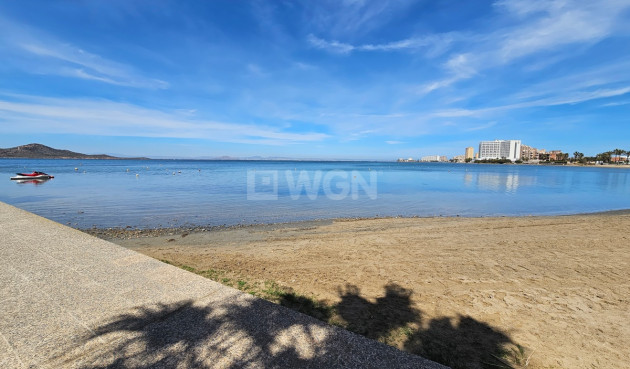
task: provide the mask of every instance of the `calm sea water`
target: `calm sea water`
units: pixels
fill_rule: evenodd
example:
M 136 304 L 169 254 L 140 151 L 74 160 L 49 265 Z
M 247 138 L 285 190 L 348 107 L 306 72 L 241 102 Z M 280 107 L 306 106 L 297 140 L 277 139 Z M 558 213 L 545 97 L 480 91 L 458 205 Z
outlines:
M 630 209 L 630 169 L 621 169 L 512 165 L 358 162 L 292 162 L 156 160 L 144 161 L 122 160 L 68 160 L 0 159 L 0 200 L 56 221 L 78 227 L 142 227 L 265 223 L 345 217 L 402 216 L 484 216 L 551 215 Z M 29 172 L 34 170 L 43 171 L 56 176 L 51 180 L 40 184 L 15 182 L 8 179 L 17 172 Z

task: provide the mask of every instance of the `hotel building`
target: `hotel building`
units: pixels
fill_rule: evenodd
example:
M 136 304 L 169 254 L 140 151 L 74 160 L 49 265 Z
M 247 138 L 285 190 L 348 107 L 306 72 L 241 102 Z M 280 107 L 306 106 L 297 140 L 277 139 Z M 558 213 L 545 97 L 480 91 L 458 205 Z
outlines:
M 507 159 L 513 161 L 519 160 L 521 153 L 521 140 L 497 140 L 493 141 L 481 141 L 479 145 L 479 160 L 494 159 Z

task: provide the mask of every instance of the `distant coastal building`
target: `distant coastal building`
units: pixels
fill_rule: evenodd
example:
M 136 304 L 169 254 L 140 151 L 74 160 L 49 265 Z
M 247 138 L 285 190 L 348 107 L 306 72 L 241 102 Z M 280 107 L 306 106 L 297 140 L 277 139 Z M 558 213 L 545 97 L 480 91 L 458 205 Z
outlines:
M 465 150 L 465 159 L 473 159 L 474 157 L 474 148 L 472 147 L 467 147 Z
M 412 162 L 416 161 L 414 159 L 410 157 L 411 158 L 404 159 L 406 158 L 400 158 L 396 161 L 399 162 Z
M 425 156 L 421 157 L 420 161 L 423 162 L 444 162 L 448 161 L 448 158 L 445 156 L 436 155 L 433 155 L 429 156 Z
M 462 163 L 466 161 L 466 156 L 464 155 L 456 155 L 458 156 L 454 156 L 451 161 L 455 162 Z
M 560 150 L 552 150 L 547 153 L 539 153 L 539 159 L 542 161 L 561 161 L 566 160 L 569 158 L 569 154 L 565 153 L 564 153 Z
M 507 159 L 513 161 L 519 160 L 521 156 L 521 140 L 496 140 L 492 141 L 481 141 L 479 145 L 479 160 L 496 159 Z
M 522 160 L 528 161 L 531 160 L 539 160 L 539 157 L 540 153 L 545 153 L 544 149 L 539 150 L 539 149 L 526 145 L 521 145 L 521 152 L 520 156 Z

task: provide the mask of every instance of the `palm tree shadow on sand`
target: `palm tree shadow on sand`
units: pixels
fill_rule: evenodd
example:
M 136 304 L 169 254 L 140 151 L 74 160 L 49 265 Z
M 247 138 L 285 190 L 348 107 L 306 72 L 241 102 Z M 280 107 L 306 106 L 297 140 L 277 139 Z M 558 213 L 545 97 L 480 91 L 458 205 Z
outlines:
M 351 363 L 345 360 L 352 355 L 353 367 L 386 367 L 397 358 L 394 348 L 378 352 L 379 357 L 371 357 L 339 342 L 354 340 L 347 332 L 334 333 L 339 337 L 330 337 L 314 319 L 284 319 L 285 315 L 299 315 L 294 312 L 278 308 L 268 301 L 248 297 L 203 304 L 186 301 L 166 305 L 162 304 L 138 308 L 134 311 L 120 315 L 96 329 L 79 351 L 66 354 L 51 364 L 55 365 L 72 362 L 75 368 L 207 368 L 214 367 L 229 368 L 258 367 L 281 368 L 319 368 L 348 367 Z M 502 354 L 505 346 L 514 344 L 504 332 L 469 317 L 443 318 L 423 321 L 423 312 L 413 307 L 410 299 L 411 291 L 395 284 L 390 284 L 385 287 L 385 295 L 372 302 L 361 296 L 359 288 L 350 284 L 340 291 L 341 301 L 318 318 L 325 320 L 338 319 L 349 330 L 375 340 L 384 341 L 395 332 L 403 332 L 403 341 L 398 346 L 407 351 L 455 368 L 518 367 L 505 365 L 496 358 Z M 280 303 L 299 311 L 308 300 L 290 298 Z
M 518 368 L 526 366 L 522 347 L 515 344 L 506 333 L 483 322 L 478 321 L 469 316 L 442 317 L 425 321 L 422 311 L 414 307 L 411 301 L 412 291 L 396 284 L 389 284 L 385 287 L 385 295 L 372 302 L 361 296 L 358 286 L 348 285 L 339 292 L 341 300 L 336 306 L 336 311 L 349 330 L 379 341 L 393 343 L 407 351 L 454 368 Z
M 323 368 L 331 365 L 325 354 L 330 349 L 327 339 L 319 337 L 316 326 L 308 324 L 296 326 L 292 320 L 274 319 L 277 312 L 269 302 L 255 299 L 246 302 L 225 304 L 218 306 L 194 304 L 191 300 L 173 304 L 139 308 L 131 313 L 121 315 L 111 322 L 98 328 L 91 340 L 105 339 L 111 341 L 105 352 L 95 352 L 81 368 L 135 368 L 139 369 L 158 368 L 243 368 L 252 365 L 259 367 L 312 367 Z M 298 336 L 314 350 L 304 352 L 296 342 L 287 342 L 283 333 L 299 330 Z M 267 320 L 260 319 L 261 313 L 271 318 Z M 317 346 L 308 344 L 318 341 Z
M 394 362 L 396 367 L 412 368 L 425 367 L 434 368 L 433 364 L 423 359 L 401 353 L 392 347 L 377 345 L 373 342 L 340 329 L 331 329 L 320 321 L 245 294 L 235 293 L 230 296 L 139 307 L 128 312 L 114 317 L 92 330 L 92 334 L 81 338 L 75 349 L 61 354 L 45 363 L 47 367 L 67 367 L 92 369 L 123 368 L 145 369 L 152 368 L 333 368 L 339 367 L 382 368 Z

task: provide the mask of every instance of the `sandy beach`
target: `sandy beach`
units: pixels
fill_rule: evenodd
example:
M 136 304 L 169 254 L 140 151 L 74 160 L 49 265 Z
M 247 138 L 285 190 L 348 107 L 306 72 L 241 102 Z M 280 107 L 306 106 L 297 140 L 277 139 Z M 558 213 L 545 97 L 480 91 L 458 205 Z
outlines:
M 627 368 L 630 351 L 630 215 L 626 212 L 606 214 L 549 217 L 455 218 L 401 218 L 323 221 L 239 227 L 198 232 L 171 230 L 149 233 L 130 230 L 95 233 L 116 243 L 150 256 L 199 271 L 207 270 L 220 271 L 250 281 L 272 281 L 334 307 L 339 324 L 354 331 L 455 367 L 485 367 L 498 364 L 492 358 L 501 357 L 510 362 L 523 364 L 530 356 L 529 368 Z

